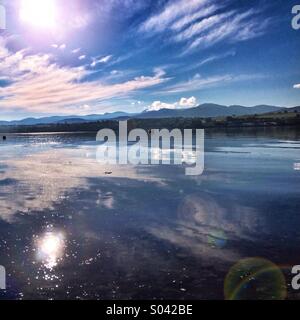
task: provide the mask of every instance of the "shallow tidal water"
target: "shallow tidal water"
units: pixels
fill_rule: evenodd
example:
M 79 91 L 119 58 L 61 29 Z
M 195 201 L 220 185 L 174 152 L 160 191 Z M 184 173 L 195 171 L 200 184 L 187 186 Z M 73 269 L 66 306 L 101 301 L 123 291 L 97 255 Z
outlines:
M 300 264 L 300 163 L 300 132 L 295 129 L 267 129 L 263 130 L 223 131 L 207 131 L 205 141 L 205 170 L 201 176 L 186 176 L 183 167 L 166 165 L 132 166 L 107 166 L 96 162 L 96 149 L 95 134 L 88 133 L 48 134 L 7 134 L 7 141 L 0 141 L 0 264 L 6 268 L 7 289 L 0 292 L 0 299 L 240 299 L 299 299 L 300 295 L 290 287 L 292 266 Z

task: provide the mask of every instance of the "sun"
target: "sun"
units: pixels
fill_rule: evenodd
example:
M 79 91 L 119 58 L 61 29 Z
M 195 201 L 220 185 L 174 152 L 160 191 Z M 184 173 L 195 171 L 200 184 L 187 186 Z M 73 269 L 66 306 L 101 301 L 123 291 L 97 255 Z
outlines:
M 20 5 L 20 9 L 19 14 L 21 21 L 22 21 L 36 28 L 51 29 L 55 29 L 57 22 L 57 11 L 56 0 L 21 0 Z

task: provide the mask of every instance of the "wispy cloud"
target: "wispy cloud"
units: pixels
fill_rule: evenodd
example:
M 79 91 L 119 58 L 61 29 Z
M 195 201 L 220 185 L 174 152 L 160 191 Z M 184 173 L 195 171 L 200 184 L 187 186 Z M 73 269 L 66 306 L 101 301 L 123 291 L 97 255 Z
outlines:
M 190 43 L 184 53 L 185 54 L 190 52 L 200 47 L 206 48 L 225 40 L 230 42 L 245 41 L 262 35 L 265 31 L 270 22 L 270 19 L 266 19 L 262 22 L 259 18 L 255 18 L 255 13 L 251 8 L 251 10 L 241 13 L 228 12 L 220 16 L 211 17 L 202 21 L 203 25 L 196 29 L 196 31 L 191 33 L 191 38 L 196 35 L 200 35 Z M 187 35 L 186 40 L 189 39 Z
M 231 17 L 234 13 L 233 11 L 225 13 L 211 16 L 202 20 L 199 22 L 195 23 L 188 28 L 177 35 L 174 38 L 175 41 L 186 41 L 208 30 L 217 25 L 218 25 L 222 24 L 224 20 L 225 20 Z
M 188 0 L 190 1 L 182 0 L 178 0 L 176 1 L 171 1 L 166 5 L 162 11 L 146 20 L 140 27 L 140 31 L 145 32 L 158 32 L 163 31 L 176 19 L 192 13 L 197 9 L 204 5 L 208 0 Z
M 293 88 L 298 89 L 300 89 L 300 84 L 295 84 L 293 87 Z
M 251 80 L 260 79 L 265 77 L 259 74 L 247 74 L 233 75 L 229 74 L 204 77 L 197 73 L 194 77 L 186 81 L 183 81 L 171 86 L 166 87 L 163 91 L 163 93 L 180 93 L 198 91 L 205 88 L 222 86 L 225 84 L 235 82 Z
M 91 104 L 96 105 L 102 101 L 113 98 L 127 95 L 137 90 L 157 85 L 167 81 L 163 72 L 157 70 L 153 76 L 140 76 L 127 81 L 110 85 L 106 84 L 99 80 L 95 81 L 82 81 L 87 78 L 91 72 L 82 67 L 62 67 L 57 64 L 53 56 L 45 54 L 30 54 L 25 50 L 14 53 L 10 52 L 4 45 L 4 41 L 0 39 L 0 77 L 4 76 L 9 78 L 9 84 L 4 87 L 0 87 L 0 107 L 3 109 L 9 109 L 18 108 L 33 112 L 50 113 L 72 113 L 79 110 L 81 106 Z
M 99 58 L 99 63 L 106 63 L 112 59 L 112 55 L 109 55 L 104 57 L 100 59 Z
M 216 12 L 219 7 L 215 5 L 210 5 L 192 14 L 183 16 L 183 17 L 174 22 L 170 27 L 171 29 L 175 31 L 179 31 L 183 29 L 185 27 L 202 18 L 204 18 Z
M 75 54 L 79 53 L 81 50 L 81 48 L 77 48 L 71 51 L 73 52 L 71 53 Z
M 193 78 L 187 81 L 184 81 L 172 86 L 167 87 L 164 91 L 168 93 L 180 93 L 185 92 L 196 91 L 200 89 L 202 89 L 209 86 L 218 84 L 230 81 L 233 78 L 229 75 L 220 75 L 208 77 L 203 77 L 198 74 L 196 74 Z
M 235 50 L 232 50 L 219 54 L 212 55 L 204 59 L 198 63 L 193 64 L 189 66 L 188 66 L 186 70 L 190 70 L 195 69 L 210 63 L 224 59 L 229 57 L 233 57 L 236 55 L 236 51 Z
M 59 44 L 61 45 L 57 44 L 52 44 L 51 46 L 52 48 L 62 50 L 62 51 L 66 49 L 67 45 L 66 47 L 66 44 Z
M 97 58 L 93 58 L 92 60 L 91 67 L 95 67 L 99 64 L 103 64 L 109 62 L 113 57 L 112 55 L 108 55 L 106 56 Z
M 217 4 L 211 0 L 178 0 L 176 1 L 169 1 L 165 7 L 160 12 L 144 21 L 139 29 L 142 33 L 147 33 L 151 35 L 168 32 L 170 33 L 169 41 L 177 43 L 181 42 L 186 46 L 183 50 L 183 55 L 194 51 L 199 48 L 206 48 L 222 41 L 235 42 L 248 40 L 263 35 L 270 24 L 271 19 L 267 17 L 263 18 L 259 16 L 260 12 L 259 9 L 251 9 L 247 10 L 235 9 L 232 6 L 228 7 L 229 1 Z

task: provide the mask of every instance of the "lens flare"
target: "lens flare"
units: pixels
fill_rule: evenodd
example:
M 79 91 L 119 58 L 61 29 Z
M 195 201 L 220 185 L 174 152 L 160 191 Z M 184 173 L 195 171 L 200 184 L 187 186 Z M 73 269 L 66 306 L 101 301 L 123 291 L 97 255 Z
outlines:
M 34 27 L 48 29 L 54 29 L 56 25 L 57 21 L 57 9 L 56 5 L 55 0 L 21 0 L 19 14 L 21 21 Z
M 224 231 L 222 230 L 217 230 L 210 232 L 210 233 L 207 237 L 208 244 L 212 247 L 222 249 L 226 247 L 228 239 Z
M 270 261 L 260 258 L 249 258 L 240 261 L 231 268 L 225 280 L 224 288 L 225 298 L 228 300 L 284 300 L 287 296 L 287 287 L 285 278 L 280 268 Z

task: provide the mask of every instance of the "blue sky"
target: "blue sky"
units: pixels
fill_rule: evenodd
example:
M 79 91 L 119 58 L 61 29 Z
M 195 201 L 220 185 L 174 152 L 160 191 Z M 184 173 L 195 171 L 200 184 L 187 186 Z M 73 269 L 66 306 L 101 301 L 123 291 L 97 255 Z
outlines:
M 7 29 L 0 32 L 0 119 L 18 119 L 30 116 L 38 117 L 47 115 L 103 113 L 117 111 L 136 112 L 166 108 L 186 108 L 209 102 L 228 105 L 237 104 L 249 106 L 260 104 L 269 104 L 281 106 L 295 106 L 300 104 L 300 31 L 291 28 L 292 8 L 298 1 L 280 0 L 242 0 L 138 0 L 45 0 L 43 8 L 36 0 L 2 0 L 7 10 Z

